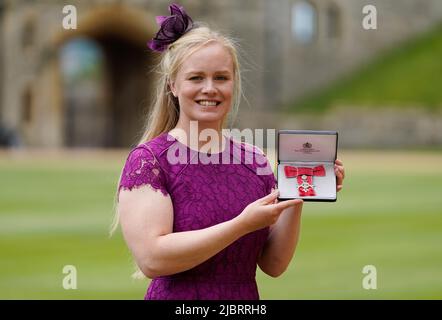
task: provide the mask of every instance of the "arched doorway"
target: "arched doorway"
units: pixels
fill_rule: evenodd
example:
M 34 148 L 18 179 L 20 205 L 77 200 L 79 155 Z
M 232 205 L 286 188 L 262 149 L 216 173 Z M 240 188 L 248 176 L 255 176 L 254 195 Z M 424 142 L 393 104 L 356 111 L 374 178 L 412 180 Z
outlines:
M 59 46 L 59 56 L 61 76 L 62 103 L 65 145 L 71 147 L 129 147 L 134 145 L 140 135 L 149 103 L 152 80 L 148 73 L 152 66 L 153 55 L 146 47 L 147 40 L 153 35 L 150 17 L 135 10 L 120 6 L 109 6 L 93 10 L 85 14 L 85 18 L 79 21 L 77 30 L 67 31 Z

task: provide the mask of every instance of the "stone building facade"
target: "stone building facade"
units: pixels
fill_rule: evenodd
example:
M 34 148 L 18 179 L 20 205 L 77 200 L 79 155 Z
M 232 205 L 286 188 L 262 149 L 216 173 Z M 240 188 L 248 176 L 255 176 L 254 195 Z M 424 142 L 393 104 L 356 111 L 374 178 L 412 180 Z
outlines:
M 163 0 L 119 0 L 69 1 L 41 0 L 35 1 L 7 0 L 0 3 L 0 124 L 15 132 L 22 146 L 49 147 L 80 146 L 109 147 L 127 147 L 135 142 L 140 130 L 152 96 L 152 85 L 156 75 L 150 71 L 158 57 L 147 49 L 146 43 L 157 31 L 155 16 L 168 14 L 167 7 L 170 2 Z M 271 112 L 309 92 L 327 84 L 373 58 L 378 54 L 417 34 L 426 31 L 442 20 L 442 0 L 272 0 L 183 0 L 179 2 L 195 20 L 208 22 L 212 26 L 240 40 L 245 94 L 249 102 L 243 105 L 243 115 L 252 111 Z M 60 52 L 65 45 L 78 38 L 90 39 L 99 49 L 103 59 L 103 78 L 100 84 L 83 82 L 81 87 L 66 86 L 60 65 Z M 364 16 L 362 9 L 365 5 L 374 5 L 377 10 L 377 30 L 363 30 L 362 23 Z M 62 26 L 64 5 L 74 5 L 77 10 L 77 30 L 65 30 Z M 89 99 L 87 94 L 94 95 L 94 99 Z M 98 98 L 95 92 L 102 92 Z

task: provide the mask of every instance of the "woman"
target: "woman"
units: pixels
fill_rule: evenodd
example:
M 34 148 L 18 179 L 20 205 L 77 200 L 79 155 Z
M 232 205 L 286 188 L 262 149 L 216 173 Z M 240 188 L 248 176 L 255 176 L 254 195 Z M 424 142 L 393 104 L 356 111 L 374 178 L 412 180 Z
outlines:
M 223 136 L 222 129 L 230 110 L 238 105 L 241 95 L 240 72 L 236 49 L 232 40 L 205 27 L 196 26 L 180 6 L 170 5 L 171 16 L 158 18 L 161 28 L 156 37 L 149 45 L 151 49 L 162 52 L 157 96 L 143 137 L 139 145 L 130 152 L 121 175 L 118 198 L 118 214 L 124 237 L 142 273 L 153 280 L 144 299 L 259 299 L 255 276 L 257 264 L 268 275 L 275 277 L 283 273 L 291 260 L 297 243 L 303 201 L 298 199 L 278 203 L 274 176 L 270 169 L 266 175 L 257 174 L 259 168 L 271 168 L 259 149 Z M 198 134 L 211 129 L 217 135 L 208 143 L 199 141 L 192 149 L 191 124 L 198 123 Z M 338 177 L 338 185 L 342 185 L 343 169 L 340 164 L 336 166 Z M 177 151 L 184 153 L 184 161 L 171 161 Z M 248 155 L 253 155 L 253 163 L 244 161 Z M 192 161 L 206 157 L 216 161 Z M 203 145 L 210 147 L 210 153 L 203 152 Z

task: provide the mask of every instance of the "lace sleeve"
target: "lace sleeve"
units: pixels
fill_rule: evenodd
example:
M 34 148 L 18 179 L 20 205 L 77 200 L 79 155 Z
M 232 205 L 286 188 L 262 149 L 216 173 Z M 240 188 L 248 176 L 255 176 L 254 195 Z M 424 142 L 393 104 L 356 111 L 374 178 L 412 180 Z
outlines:
M 266 169 L 266 171 L 263 171 L 269 173 L 262 176 L 262 177 L 264 180 L 266 187 L 266 193 L 268 194 L 272 192 L 273 190 L 277 188 L 277 181 L 275 176 L 271 168 L 271 166 L 269 160 L 267 160 L 265 165 Z
M 278 188 L 276 187 L 277 182 L 269 160 L 265 154 L 259 147 L 253 146 L 253 152 L 255 153 L 257 169 L 257 174 L 261 176 L 265 184 L 267 194 L 271 193 L 274 189 Z
M 139 187 L 143 185 L 150 185 L 153 189 L 161 191 L 165 196 L 169 194 L 166 187 L 166 181 L 164 173 L 158 161 L 150 150 L 142 146 L 141 145 L 130 152 L 123 169 L 119 185 L 118 192 L 122 189 L 127 190 L 131 190 L 135 187 Z
M 267 194 L 271 193 L 274 189 L 277 189 L 277 181 L 275 175 L 272 173 L 266 177 L 267 184 Z

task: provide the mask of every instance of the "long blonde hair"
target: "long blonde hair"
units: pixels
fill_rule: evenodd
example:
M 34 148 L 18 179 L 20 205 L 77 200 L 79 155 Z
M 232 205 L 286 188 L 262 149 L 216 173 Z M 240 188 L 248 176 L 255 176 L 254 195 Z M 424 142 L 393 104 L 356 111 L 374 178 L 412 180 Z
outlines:
M 208 43 L 215 41 L 223 45 L 231 55 L 233 63 L 234 83 L 233 96 L 231 110 L 222 120 L 221 128 L 225 128 L 228 123 L 232 124 L 237 115 L 240 102 L 243 95 L 241 80 L 241 73 L 238 55 L 239 46 L 237 41 L 232 38 L 211 29 L 202 23 L 198 23 L 198 27 L 192 29 L 185 34 L 169 46 L 167 50 L 162 54 L 160 61 L 154 70 L 158 73 L 154 98 L 146 120 L 142 135 L 138 143 L 140 144 L 150 140 L 165 132 L 169 131 L 175 127 L 179 118 L 179 106 L 178 101 L 173 95 L 169 86 L 170 81 L 174 81 L 179 70 L 182 64 L 188 57 Z M 117 206 L 118 198 L 118 190 L 117 192 L 114 204 L 114 215 L 110 230 L 110 236 L 114 233 L 119 224 L 119 215 Z M 133 275 L 134 278 L 144 278 L 144 274 L 138 269 Z M 121 175 L 118 182 L 118 186 L 121 179 Z
M 229 122 L 235 119 L 242 95 L 241 74 L 238 56 L 237 42 L 232 38 L 210 29 L 210 28 L 199 23 L 199 27 L 192 29 L 176 41 L 170 45 L 163 55 L 160 62 L 157 67 L 157 72 L 159 76 L 156 88 L 156 92 L 149 115 L 145 124 L 144 132 L 138 143 L 143 143 L 152 139 L 164 132 L 169 131 L 175 127 L 179 118 L 179 106 L 169 87 L 169 82 L 174 80 L 183 62 L 192 54 L 210 42 L 216 41 L 224 46 L 230 53 L 233 61 L 234 81 L 233 99 L 231 112 L 222 120 L 222 129 Z

